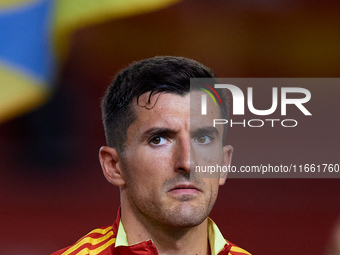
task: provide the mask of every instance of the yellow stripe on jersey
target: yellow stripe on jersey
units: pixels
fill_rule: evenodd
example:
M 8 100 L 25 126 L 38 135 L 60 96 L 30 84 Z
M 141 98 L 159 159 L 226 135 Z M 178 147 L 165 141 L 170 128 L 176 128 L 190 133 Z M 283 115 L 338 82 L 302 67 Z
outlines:
M 112 226 L 110 226 L 104 229 L 100 229 L 102 228 L 95 229 L 87 234 L 86 236 L 87 236 L 94 233 L 105 234 L 109 231 L 112 230 Z
M 96 229 L 90 232 L 88 235 L 92 233 L 107 233 L 105 236 L 98 238 L 85 237 L 79 240 L 75 245 L 71 247 L 62 254 L 62 255 L 66 255 L 72 253 L 83 245 L 87 244 L 96 245 L 108 239 L 113 235 L 113 231 L 111 229 L 113 227 L 110 227 L 103 230 L 101 229 Z M 116 239 L 114 238 L 109 241 L 111 246 L 112 242 L 111 244 L 112 241 L 114 243 Z M 108 230 L 109 228 L 109 231 L 106 230 Z
M 230 251 L 235 252 L 237 252 L 243 254 L 252 255 L 249 253 L 245 250 L 239 247 L 233 246 L 232 246 Z
M 110 240 L 103 245 L 93 250 L 88 250 L 88 248 L 84 248 L 84 249 L 77 253 L 77 255 L 96 255 L 103 251 L 111 245 L 115 243 L 115 238 L 114 238 Z

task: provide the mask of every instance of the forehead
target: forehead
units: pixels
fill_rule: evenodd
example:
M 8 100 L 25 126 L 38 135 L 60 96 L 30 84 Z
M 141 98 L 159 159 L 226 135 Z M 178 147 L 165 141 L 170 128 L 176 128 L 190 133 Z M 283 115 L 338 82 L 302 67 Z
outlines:
M 184 95 L 179 95 L 168 93 L 161 93 L 153 94 L 150 98 L 150 93 L 144 93 L 139 99 L 137 105 L 137 99 L 134 105 L 134 112 L 137 118 L 136 122 L 140 123 L 158 122 L 160 126 L 163 122 L 163 125 L 169 125 L 174 122 L 182 121 L 190 118 L 190 94 L 188 93 Z
M 201 126 L 213 126 L 213 119 L 217 119 L 221 116 L 219 107 L 215 105 L 212 99 L 208 97 L 207 104 L 208 111 L 206 115 L 201 115 L 201 95 L 205 92 L 197 91 L 192 92 L 184 95 L 180 95 L 169 93 L 161 93 L 153 94 L 150 98 L 150 93 L 143 94 L 139 99 L 137 105 L 137 99 L 133 104 L 133 110 L 137 120 L 130 126 L 138 126 L 139 130 L 146 126 L 156 125 L 162 127 L 180 126 L 185 124 L 186 128 L 189 129 L 197 128 Z

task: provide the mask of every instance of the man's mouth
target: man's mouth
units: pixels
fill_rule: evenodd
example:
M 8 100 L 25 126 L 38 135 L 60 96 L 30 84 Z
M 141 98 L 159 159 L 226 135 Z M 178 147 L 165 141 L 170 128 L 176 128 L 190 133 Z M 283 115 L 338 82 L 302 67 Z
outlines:
M 190 183 L 181 183 L 183 184 L 179 184 L 170 189 L 169 192 L 173 194 L 195 194 L 201 191 L 200 190 L 198 187 Z

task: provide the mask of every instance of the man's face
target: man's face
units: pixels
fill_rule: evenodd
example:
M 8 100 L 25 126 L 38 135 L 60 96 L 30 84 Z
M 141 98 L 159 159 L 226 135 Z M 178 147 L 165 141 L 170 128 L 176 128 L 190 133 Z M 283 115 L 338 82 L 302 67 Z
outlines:
M 203 222 L 211 211 L 217 197 L 219 185 L 224 183 L 226 177 L 202 178 L 195 172 L 195 166 L 217 165 L 226 165 L 230 163 L 231 149 L 228 145 L 222 149 L 223 125 L 213 128 L 213 119 L 220 118 L 220 110 L 212 104 L 207 106 L 212 110 L 204 117 L 197 113 L 190 120 L 190 94 L 183 96 L 165 93 L 153 95 L 151 99 L 151 104 L 145 108 L 149 93 L 146 93 L 139 98 L 139 106 L 133 107 L 137 118 L 127 131 L 127 139 L 124 153 L 120 157 L 119 163 L 125 183 L 121 188 L 126 200 L 121 202 L 128 205 L 132 211 L 149 220 L 169 226 L 178 227 L 193 227 Z M 200 98 L 200 92 L 194 92 L 191 97 Z

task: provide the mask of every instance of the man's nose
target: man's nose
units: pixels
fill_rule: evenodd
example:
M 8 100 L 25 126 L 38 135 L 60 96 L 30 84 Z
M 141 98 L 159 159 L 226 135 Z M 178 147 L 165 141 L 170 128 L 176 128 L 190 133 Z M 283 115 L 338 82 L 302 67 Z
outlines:
M 190 137 L 188 137 L 179 140 L 175 148 L 175 167 L 175 171 L 184 173 L 182 172 L 190 173 L 190 168 L 192 164 L 191 159 L 191 141 Z

